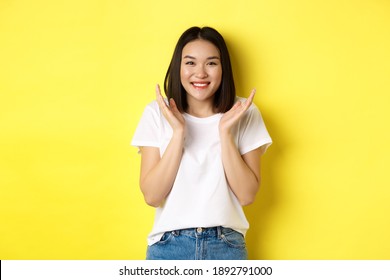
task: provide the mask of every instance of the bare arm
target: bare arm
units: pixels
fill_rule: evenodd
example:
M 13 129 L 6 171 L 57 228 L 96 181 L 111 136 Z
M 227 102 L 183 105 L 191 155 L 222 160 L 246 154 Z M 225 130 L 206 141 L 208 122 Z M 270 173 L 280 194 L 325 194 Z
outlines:
M 255 90 L 253 90 L 250 96 L 244 104 L 237 102 L 221 119 L 219 127 L 220 132 L 222 155 L 222 160 L 226 176 L 231 189 L 238 199 L 241 205 L 247 205 L 253 203 L 261 182 L 260 171 L 260 167 L 262 148 L 255 149 L 241 156 L 234 140 L 231 130 L 234 126 L 247 110 L 250 106 L 254 97 Z
M 159 207 L 169 193 L 174 183 L 181 160 L 184 146 L 185 124 L 184 118 L 178 110 L 174 101 L 171 99 L 169 108 L 165 103 L 161 95 L 158 85 L 156 88 L 156 98 L 159 106 L 164 116 L 170 124 L 173 130 L 173 135 L 162 157 L 160 159 L 160 153 L 158 148 L 152 147 L 141 147 L 141 163 L 140 186 L 144 196 L 146 203 L 154 207 Z
M 238 199 L 241 205 L 248 205 L 254 202 L 255 197 L 260 185 L 261 180 L 260 173 L 260 168 L 261 148 L 256 149 L 241 156 L 232 137 L 226 137 L 226 139 L 221 141 L 222 149 L 222 160 L 226 176 L 231 189 Z

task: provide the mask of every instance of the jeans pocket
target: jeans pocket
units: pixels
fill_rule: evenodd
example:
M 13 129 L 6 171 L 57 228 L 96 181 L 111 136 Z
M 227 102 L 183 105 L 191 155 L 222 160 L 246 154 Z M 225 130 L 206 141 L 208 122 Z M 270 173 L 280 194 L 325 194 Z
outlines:
M 226 244 L 230 247 L 237 248 L 245 248 L 246 246 L 245 240 L 244 236 L 240 233 L 236 231 L 232 230 L 232 231 L 225 233 L 221 234 L 221 238 L 224 242 Z
M 159 241 L 152 245 L 152 246 L 155 245 L 163 245 L 169 243 L 173 237 L 173 233 L 171 232 L 165 232 Z

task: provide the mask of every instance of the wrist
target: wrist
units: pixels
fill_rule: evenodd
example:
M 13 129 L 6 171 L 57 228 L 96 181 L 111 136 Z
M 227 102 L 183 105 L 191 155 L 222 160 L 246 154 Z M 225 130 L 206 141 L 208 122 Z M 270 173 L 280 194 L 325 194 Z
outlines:
M 224 141 L 229 140 L 233 140 L 233 135 L 230 130 L 221 130 L 220 128 L 219 133 L 221 142 Z
M 175 129 L 174 131 L 173 129 L 172 139 L 179 140 L 184 140 L 185 138 L 185 129 Z

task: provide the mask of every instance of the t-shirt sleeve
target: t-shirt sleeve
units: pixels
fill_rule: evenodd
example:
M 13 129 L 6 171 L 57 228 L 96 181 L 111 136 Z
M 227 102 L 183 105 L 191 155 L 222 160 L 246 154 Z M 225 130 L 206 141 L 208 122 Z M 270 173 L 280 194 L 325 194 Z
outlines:
M 160 147 L 160 127 L 161 125 L 158 111 L 154 110 L 150 103 L 145 109 L 143 113 L 136 129 L 133 137 L 131 143 L 132 146 L 140 147 L 145 146 L 156 147 Z
M 241 155 L 263 146 L 263 151 L 264 153 L 271 144 L 272 144 L 272 140 L 268 132 L 260 112 L 256 105 L 252 104 L 248 110 L 245 114 L 240 122 L 239 128 L 239 132 L 238 147 Z

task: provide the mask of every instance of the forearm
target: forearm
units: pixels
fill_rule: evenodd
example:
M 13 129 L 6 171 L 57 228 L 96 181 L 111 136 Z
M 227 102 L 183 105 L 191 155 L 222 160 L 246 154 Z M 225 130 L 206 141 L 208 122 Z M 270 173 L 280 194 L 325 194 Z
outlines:
M 184 138 L 179 134 L 174 134 L 163 155 L 153 167 L 143 176 L 142 176 L 140 181 L 141 189 L 144 195 L 145 200 L 150 206 L 159 207 L 171 190 L 175 180 L 180 164 L 183 152 Z
M 241 205 L 246 205 L 251 204 L 254 200 L 260 184 L 260 174 L 250 168 L 241 155 L 232 136 L 229 134 L 220 133 L 221 140 L 221 144 L 222 160 L 225 172 L 229 185 L 234 194 L 235 194 Z

